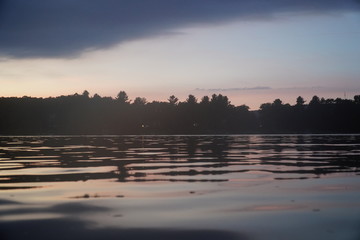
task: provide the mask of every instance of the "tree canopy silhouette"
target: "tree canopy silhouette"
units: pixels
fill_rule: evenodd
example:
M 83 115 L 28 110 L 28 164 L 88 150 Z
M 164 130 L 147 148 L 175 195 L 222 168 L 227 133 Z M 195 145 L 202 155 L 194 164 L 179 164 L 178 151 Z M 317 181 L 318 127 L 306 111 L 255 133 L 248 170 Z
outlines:
M 296 100 L 296 105 L 284 104 L 281 99 L 276 99 L 271 103 L 263 103 L 258 111 L 249 111 L 249 107 L 245 105 L 237 106 L 232 105 L 228 97 L 221 94 L 213 94 L 210 98 L 204 95 L 199 102 L 195 96 L 190 94 L 183 103 L 172 94 L 166 102 L 154 101 L 149 103 L 144 97 L 136 97 L 132 103 L 125 91 L 120 91 L 116 98 L 105 97 L 95 94 L 91 97 L 86 89 L 81 95 L 77 94 L 72 95 L 46 98 L 20 97 L 0 98 L 0 134 L 4 135 L 8 134 L 214 134 L 245 133 L 360 133 L 360 95 L 356 95 L 353 100 L 345 99 L 326 99 L 314 96 L 307 105 L 306 100 L 300 96 Z

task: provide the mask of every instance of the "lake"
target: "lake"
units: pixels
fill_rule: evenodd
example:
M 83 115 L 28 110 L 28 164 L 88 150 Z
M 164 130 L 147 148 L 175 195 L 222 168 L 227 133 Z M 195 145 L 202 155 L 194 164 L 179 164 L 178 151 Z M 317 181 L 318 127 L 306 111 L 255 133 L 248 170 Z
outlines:
M 205 239 L 209 240 L 286 239 L 325 239 L 360 240 L 360 135 L 243 135 L 205 136 L 7 136 L 0 137 L 0 239 L 111 239 Z

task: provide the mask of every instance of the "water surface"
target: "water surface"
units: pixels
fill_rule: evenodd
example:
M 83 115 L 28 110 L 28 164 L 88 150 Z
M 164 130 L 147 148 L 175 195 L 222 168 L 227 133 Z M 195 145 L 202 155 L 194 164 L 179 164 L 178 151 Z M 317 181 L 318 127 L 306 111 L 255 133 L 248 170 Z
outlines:
M 0 239 L 101 239 L 290 239 L 360 239 L 360 135 L 243 135 L 239 136 L 32 136 L 0 137 Z

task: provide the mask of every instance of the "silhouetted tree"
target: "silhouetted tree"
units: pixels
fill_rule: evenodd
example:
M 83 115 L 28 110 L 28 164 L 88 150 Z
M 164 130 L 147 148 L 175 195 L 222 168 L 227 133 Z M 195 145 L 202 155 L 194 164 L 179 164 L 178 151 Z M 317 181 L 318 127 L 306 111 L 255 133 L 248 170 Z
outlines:
M 314 97 L 313 95 L 313 97 L 309 103 L 310 106 L 312 106 L 320 104 L 320 98 L 319 97 L 315 95 Z
M 282 106 L 282 101 L 279 99 L 275 99 L 273 103 L 273 105 L 278 107 Z
M 133 103 L 135 105 L 145 105 L 147 102 L 146 98 L 138 97 L 136 97 Z
M 213 94 L 211 99 L 210 103 L 213 104 L 224 107 L 230 106 L 230 101 L 229 101 L 227 96 L 223 96 L 222 94 L 215 95 L 217 94 Z
M 95 93 L 93 97 L 93 99 L 98 100 L 102 99 L 101 98 L 101 96 L 96 93 Z
M 188 94 L 188 98 L 186 100 L 187 103 L 190 104 L 196 104 L 197 102 L 197 100 L 195 96 L 190 94 L 189 96 Z
M 305 104 L 305 100 L 300 96 L 298 98 L 297 96 L 296 102 L 296 106 L 303 106 Z
M 178 101 L 178 98 L 173 95 L 171 95 L 168 99 L 169 103 L 172 105 L 176 105 Z
M 356 95 L 355 94 L 354 99 L 355 104 L 360 104 L 360 95 Z
M 125 91 L 120 91 L 117 96 L 117 99 L 116 100 L 120 103 L 129 103 L 128 96 Z
M 203 104 L 208 104 L 210 101 L 209 97 L 207 96 L 203 96 L 200 103 Z
M 85 90 L 82 95 L 83 97 L 88 98 L 89 98 L 89 92 L 86 90 Z

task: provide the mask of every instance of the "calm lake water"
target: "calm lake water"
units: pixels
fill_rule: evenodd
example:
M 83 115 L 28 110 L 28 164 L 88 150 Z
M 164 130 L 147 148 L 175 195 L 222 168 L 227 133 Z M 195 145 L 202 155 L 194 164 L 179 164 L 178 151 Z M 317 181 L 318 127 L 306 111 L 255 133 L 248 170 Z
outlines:
M 0 137 L 0 239 L 144 239 L 231 240 L 240 239 L 325 239 L 360 240 L 360 135 L 241 135 L 237 136 L 52 136 Z

